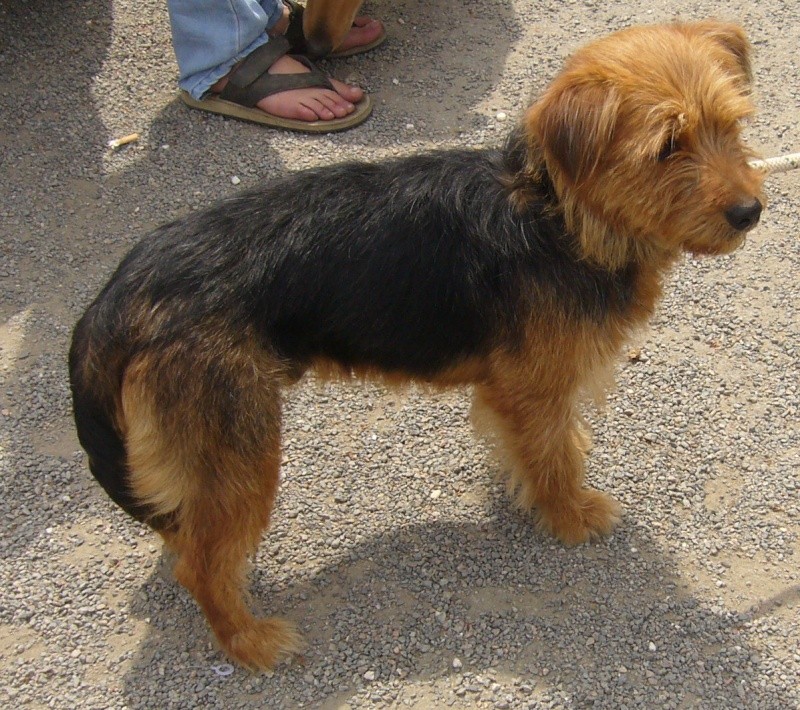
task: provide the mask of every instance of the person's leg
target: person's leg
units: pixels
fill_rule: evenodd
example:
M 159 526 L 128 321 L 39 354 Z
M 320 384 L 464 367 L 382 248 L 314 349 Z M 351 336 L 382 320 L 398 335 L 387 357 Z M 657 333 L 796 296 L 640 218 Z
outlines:
M 279 0 L 178 0 L 168 0 L 174 48 L 180 71 L 179 86 L 198 101 L 209 92 L 218 93 L 224 89 L 229 74 L 235 65 L 268 40 L 268 31 L 279 33 L 287 17 L 287 8 Z M 321 88 L 293 89 L 268 96 L 258 102 L 257 107 L 266 113 L 284 118 L 306 121 L 330 120 L 346 116 L 354 111 L 355 105 L 365 96 L 360 89 L 331 79 L 334 90 Z M 309 70 L 290 56 L 283 56 L 272 65 L 268 72 L 278 74 L 296 74 Z M 374 27 L 356 27 L 357 32 L 368 36 L 374 33 Z
M 267 29 L 281 20 L 284 5 L 278 0 L 173 0 L 167 1 L 171 24 L 173 45 L 179 69 L 179 86 L 196 99 L 200 99 L 214 83 L 228 74 L 234 65 L 268 40 Z

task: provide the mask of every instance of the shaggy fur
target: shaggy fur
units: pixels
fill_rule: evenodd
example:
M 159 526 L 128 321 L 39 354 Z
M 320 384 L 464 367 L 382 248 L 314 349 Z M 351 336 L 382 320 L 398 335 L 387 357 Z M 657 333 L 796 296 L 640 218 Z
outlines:
M 69 360 L 76 424 L 93 473 L 112 498 L 130 514 L 158 530 L 177 555 L 176 576 L 194 595 L 229 656 L 252 668 L 266 668 L 299 645 L 292 627 L 277 619 L 254 619 L 244 600 L 244 568 L 268 523 L 279 480 L 282 390 L 313 369 L 323 373 L 474 387 L 476 417 L 494 434 L 507 462 L 509 487 L 518 505 L 534 514 L 540 525 L 569 545 L 608 533 L 619 520 L 619 506 L 607 495 L 583 486 L 586 441 L 577 407 L 579 394 L 603 381 L 626 338 L 653 313 L 665 274 L 683 252 L 724 255 L 739 246 L 760 217 L 761 182 L 740 139 L 740 121 L 751 113 L 747 41 L 736 26 L 709 22 L 628 29 L 581 49 L 523 118 L 502 150 L 452 150 L 372 164 L 352 163 L 299 172 L 162 227 L 134 247 L 76 327 Z

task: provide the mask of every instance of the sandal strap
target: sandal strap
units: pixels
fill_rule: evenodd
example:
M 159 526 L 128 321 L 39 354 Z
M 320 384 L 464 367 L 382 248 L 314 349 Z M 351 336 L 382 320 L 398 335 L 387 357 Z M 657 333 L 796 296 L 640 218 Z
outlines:
M 288 27 L 284 35 L 288 39 L 292 53 L 302 54 L 306 54 L 308 49 L 305 36 L 303 30 L 303 19 L 304 7 L 293 0 L 282 0 L 289 10 L 289 20 Z
M 249 55 L 230 73 L 228 81 L 219 98 L 251 108 L 267 96 L 289 90 L 301 88 L 320 88 L 335 90 L 326 75 L 317 68 L 304 56 L 295 56 L 291 57 L 308 67 L 309 72 L 286 74 L 269 74 L 268 70 L 278 59 L 289 53 L 290 45 L 285 36 L 270 37 L 268 42 L 260 46 Z

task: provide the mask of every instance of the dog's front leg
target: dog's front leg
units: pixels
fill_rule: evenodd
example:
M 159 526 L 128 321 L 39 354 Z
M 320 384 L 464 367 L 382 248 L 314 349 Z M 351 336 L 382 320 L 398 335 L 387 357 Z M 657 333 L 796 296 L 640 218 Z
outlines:
M 508 489 L 521 509 L 535 513 L 541 526 L 567 544 L 574 545 L 609 533 L 620 520 L 620 507 L 611 497 L 599 491 L 583 487 L 584 469 L 584 449 L 581 445 L 585 440 L 572 392 L 561 392 L 553 380 L 542 387 L 532 387 L 529 379 L 507 374 L 490 382 L 479 386 L 475 390 L 474 415 L 477 425 L 489 429 L 497 441 L 508 478 Z

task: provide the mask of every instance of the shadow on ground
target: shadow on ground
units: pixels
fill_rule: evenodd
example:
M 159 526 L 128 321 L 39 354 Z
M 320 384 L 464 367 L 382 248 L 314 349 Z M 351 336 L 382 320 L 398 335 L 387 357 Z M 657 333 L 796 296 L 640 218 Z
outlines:
M 580 708 L 599 702 L 602 707 L 619 707 L 622 700 L 654 702 L 668 697 L 686 707 L 733 707 L 763 679 L 756 651 L 749 645 L 741 617 L 697 600 L 679 579 L 675 565 L 646 531 L 624 528 L 606 543 L 568 549 L 533 531 L 527 519 L 508 511 L 497 489 L 481 524 L 434 522 L 394 529 L 341 552 L 340 559 L 306 580 L 287 580 L 284 567 L 274 560 L 286 557 L 281 545 L 265 542 L 270 559 L 261 554 L 254 574 L 253 593 L 268 614 L 285 614 L 299 625 L 309 646 L 303 662 L 281 667 L 274 675 L 256 677 L 243 689 L 249 675 L 240 669 L 228 679 L 218 679 L 207 669 L 226 659 L 208 648 L 209 631 L 191 599 L 171 581 L 163 563 L 131 602 L 134 615 L 149 619 L 150 627 L 125 678 L 124 692 L 134 706 L 158 668 L 168 668 L 189 652 L 199 670 L 191 688 L 209 701 L 269 703 L 272 708 L 312 701 L 315 707 L 336 707 L 355 696 L 369 699 L 376 688 L 389 689 L 382 700 L 397 700 L 397 682 L 435 687 L 434 707 L 445 698 L 464 703 L 477 699 L 486 677 L 515 684 L 534 699 L 549 694 Z M 193 618 L 191 627 L 176 628 L 175 618 Z

